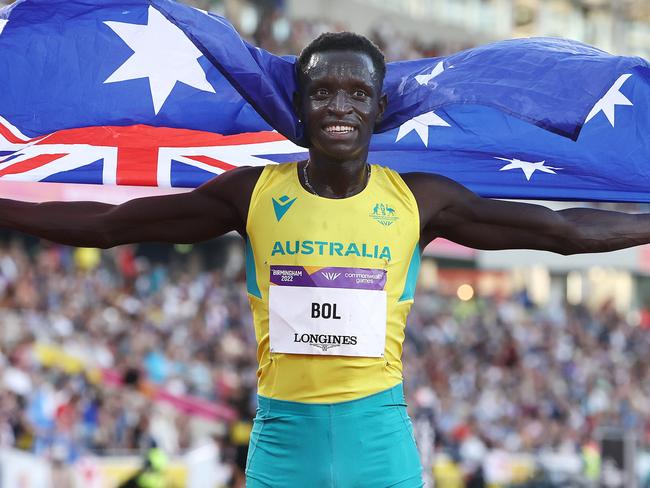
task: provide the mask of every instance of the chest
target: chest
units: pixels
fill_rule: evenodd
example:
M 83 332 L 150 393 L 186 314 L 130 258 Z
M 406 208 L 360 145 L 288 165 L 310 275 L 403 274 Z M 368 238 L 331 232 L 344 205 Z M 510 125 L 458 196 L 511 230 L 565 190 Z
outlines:
M 319 199 L 306 199 L 282 195 L 271 199 L 272 205 L 259 209 L 256 220 L 254 240 L 267 261 L 288 263 L 323 258 L 339 262 L 363 262 L 384 267 L 403 250 L 407 253 L 412 250 L 410 216 L 405 206 L 398 201 L 365 198 L 350 202 L 324 202 Z

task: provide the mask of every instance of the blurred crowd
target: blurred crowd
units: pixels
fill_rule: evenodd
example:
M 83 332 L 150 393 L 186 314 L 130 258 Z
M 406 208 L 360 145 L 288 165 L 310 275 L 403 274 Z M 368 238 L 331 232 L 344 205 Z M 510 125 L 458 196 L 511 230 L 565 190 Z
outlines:
M 45 245 L 27 250 L 22 240 L 0 246 L 0 446 L 13 446 L 71 463 L 85 453 L 108 454 L 143 452 L 154 444 L 175 455 L 208 440 L 228 443 L 237 420 L 249 421 L 255 408 L 255 343 L 243 281 L 235 259 L 217 271 L 199 272 L 198 254 L 171 253 L 179 259 L 167 265 L 151 265 L 148 259 L 135 256 L 132 246 L 105 251 Z M 223 406 L 225 418 L 187 415 L 187 405 L 217 404 Z M 184 399 L 186 410 L 175 407 L 179 402 L 160 402 L 161 390 L 167 398 Z M 246 438 L 230 442 L 231 458 L 236 459 L 238 445 L 245 444 Z
M 280 55 L 291 54 L 297 55 L 309 42 L 323 32 L 351 30 L 354 26 L 334 23 L 321 19 L 309 19 L 290 18 L 287 14 L 284 1 L 280 0 L 229 1 L 215 0 L 183 0 L 184 3 L 225 16 L 237 28 L 238 32 L 253 44 Z M 394 28 L 389 17 L 366 34 L 383 50 L 387 60 L 392 61 L 438 56 L 471 47 L 472 45 L 450 44 L 450 40 L 442 40 L 435 44 L 426 44 L 416 38 Z
M 439 296 L 432 292 L 418 295 L 408 322 L 404 356 L 406 389 L 409 393 L 411 414 L 416 418 L 432 418 L 435 432 L 433 452 L 443 452 L 462 466 L 466 473 L 481 473 L 486 455 L 494 450 L 516 453 L 553 453 L 580 458 L 595 447 L 601 427 L 615 427 L 627 432 L 634 432 L 641 446 L 650 446 L 650 375 L 648 370 L 650 333 L 646 320 L 634 326 L 614 310 L 610 302 L 594 312 L 582 307 L 534 308 L 523 293 L 507 299 L 480 297 L 467 303 Z
M 255 343 L 242 270 L 240 242 L 226 239 L 214 251 L 231 257 L 212 270 L 200 252 L 179 253 L 170 248 L 167 265 L 138 254 L 136 248 L 125 246 L 106 251 L 72 248 L 44 243 L 28 246 L 20 239 L 0 244 L 0 445 L 13 446 L 70 462 L 85 452 L 104 454 L 145 449 L 154 443 L 172 454 L 186 451 L 209 436 L 223 445 L 225 455 L 242 464 L 239 447 L 246 444 L 246 427 L 255 409 Z M 512 452 L 578 451 L 593 438 L 597 426 L 621 426 L 641 434 L 643 443 L 650 444 L 650 375 L 648 371 L 650 331 L 641 326 L 633 326 L 607 306 L 593 314 L 584 308 L 536 309 L 521 295 L 510 298 L 479 297 L 467 302 L 437 294 L 435 290 L 419 290 L 409 321 L 404 352 L 405 386 L 424 458 L 444 450 L 466 463 L 479 463 L 487 450 L 497 448 Z M 226 418 L 202 419 L 160 401 L 152 392 L 160 390 L 181 397 L 223 406 L 233 413 Z
M 433 410 L 441 442 L 452 443 L 475 435 L 488 447 L 495 446 L 511 451 L 572 450 L 593 437 L 595 428 L 600 425 L 619 426 L 639 433 L 643 443 L 650 444 L 650 374 L 648 370 L 650 333 L 647 327 L 631 325 L 608 304 L 594 314 L 581 307 L 568 307 L 558 310 L 536 309 L 520 296 L 496 301 L 481 297 L 469 304 L 430 294 L 418 296 L 409 320 L 404 358 L 406 386 L 413 395 L 412 408 L 429 408 Z

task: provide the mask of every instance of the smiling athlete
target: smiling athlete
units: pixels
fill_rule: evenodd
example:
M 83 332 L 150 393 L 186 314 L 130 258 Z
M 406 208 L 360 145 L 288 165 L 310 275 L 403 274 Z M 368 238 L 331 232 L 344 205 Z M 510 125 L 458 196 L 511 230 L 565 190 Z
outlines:
M 0 224 L 64 244 L 106 248 L 126 243 L 147 242 L 195 243 L 236 229 L 246 240 L 247 285 L 258 344 L 259 407 L 251 438 L 247 471 L 248 487 L 422 487 L 421 469 L 403 395 L 401 354 L 406 318 L 412 302 L 422 248 L 438 236 L 481 249 L 539 248 L 564 254 L 607 251 L 650 242 L 650 216 L 573 208 L 556 212 L 540 206 L 483 199 L 453 181 L 435 175 L 414 173 L 401 175 L 366 161 L 375 123 L 382 117 L 387 101 L 381 90 L 386 66 L 381 52 L 366 38 L 350 33 L 324 34 L 305 48 L 296 65 L 300 88 L 294 99 L 296 112 L 304 123 L 309 142 L 309 160 L 294 163 L 232 170 L 188 193 L 138 199 L 117 206 L 90 202 L 52 202 L 36 204 L 0 199 Z

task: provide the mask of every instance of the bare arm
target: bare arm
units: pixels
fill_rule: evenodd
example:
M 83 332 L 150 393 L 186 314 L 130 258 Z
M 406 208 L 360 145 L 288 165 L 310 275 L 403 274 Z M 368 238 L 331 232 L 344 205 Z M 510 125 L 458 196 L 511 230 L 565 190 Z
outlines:
M 250 196 L 262 168 L 238 168 L 209 181 L 200 187 L 188 193 L 141 198 L 116 205 L 94 202 L 60 202 L 32 203 L 0 199 L 0 226 L 14 229 L 59 243 L 77 246 L 106 248 L 127 243 L 148 242 L 193 243 L 214 237 L 233 230 L 244 233 Z
M 650 242 L 650 214 L 631 214 L 593 209 L 577 208 L 555 211 L 543 206 L 481 198 L 461 185 L 441 176 L 414 173 L 405 175 L 405 180 L 414 193 L 420 207 L 422 247 L 437 237 L 444 237 L 461 244 L 476 248 L 489 250 L 523 248 L 545 250 L 563 254 L 602 252 L 620 249 Z

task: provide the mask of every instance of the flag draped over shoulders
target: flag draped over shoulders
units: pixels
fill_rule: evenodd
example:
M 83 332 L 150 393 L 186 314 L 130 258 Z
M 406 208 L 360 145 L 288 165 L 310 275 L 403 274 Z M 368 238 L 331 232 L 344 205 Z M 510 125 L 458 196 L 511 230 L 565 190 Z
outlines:
M 0 12 L 0 179 L 178 187 L 193 187 L 233 167 L 294 161 L 306 157 L 304 134 L 291 106 L 296 87 L 295 58 L 277 56 L 246 43 L 224 18 L 168 0 L 20 0 Z M 519 39 L 494 43 L 444 57 L 389 63 L 384 88 L 390 104 L 373 137 L 368 160 L 405 172 L 429 172 L 449 176 L 480 194 L 491 197 L 630 201 L 650 201 L 650 115 L 650 63 L 640 58 L 614 56 L 578 42 L 558 39 Z

